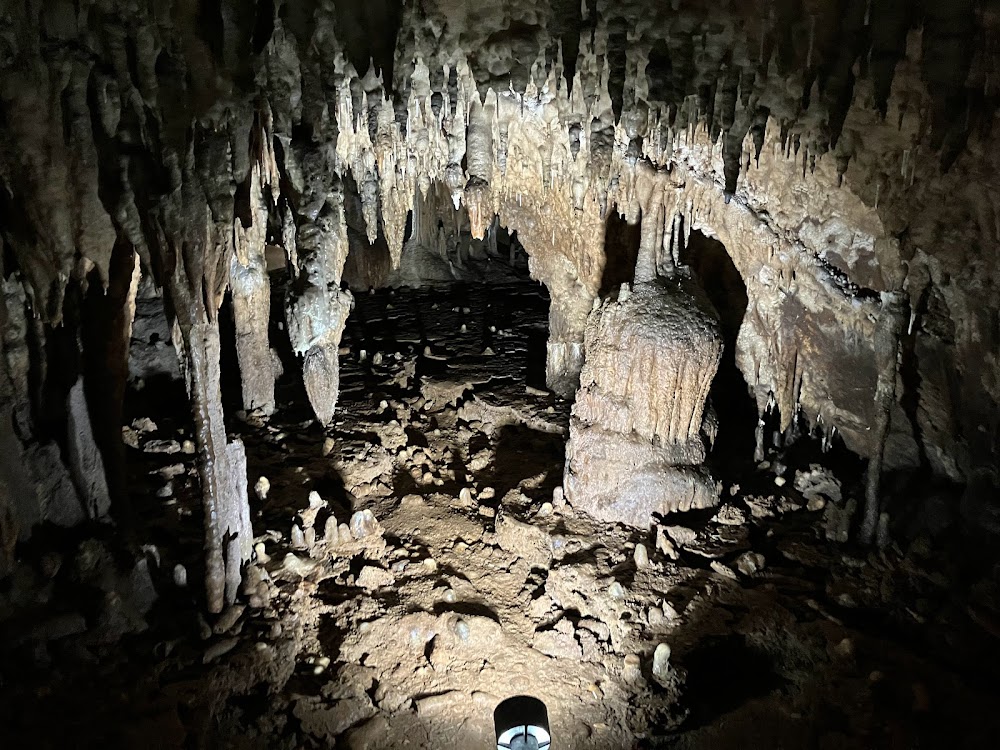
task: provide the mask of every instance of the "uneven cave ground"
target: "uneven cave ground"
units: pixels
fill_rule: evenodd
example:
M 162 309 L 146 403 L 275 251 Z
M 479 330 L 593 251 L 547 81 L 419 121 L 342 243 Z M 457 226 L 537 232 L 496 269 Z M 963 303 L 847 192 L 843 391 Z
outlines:
M 727 477 L 721 507 L 662 518 L 659 535 L 593 522 L 560 499 L 569 404 L 543 389 L 548 300 L 544 287 L 527 280 L 359 293 L 341 347 L 341 389 L 336 420 L 324 431 L 312 419 L 291 351 L 284 352 L 276 413 L 269 419 L 233 415 L 228 428 L 246 442 L 257 558 L 239 605 L 210 626 L 201 612 L 201 505 L 194 456 L 186 452 L 191 427 L 180 382 L 131 392 L 127 401 L 133 519 L 130 540 L 107 525 L 36 537 L 21 574 L 51 577 L 50 599 L 32 615 L 51 624 L 51 638 L 19 650 L 15 623 L 5 640 L 3 695 L 13 747 L 491 747 L 496 696 L 526 691 L 545 700 L 556 747 L 831 748 L 989 747 L 996 731 L 997 627 L 976 617 L 975 592 L 955 589 L 970 562 L 917 542 L 870 552 L 828 539 L 841 525 L 846 500 L 860 492 L 860 470 L 838 445 L 826 454 L 808 435 L 757 464 L 751 455 L 712 458 Z M 107 618 L 88 631 L 61 633 L 58 622 L 96 612 L 102 587 L 79 582 L 80 570 L 119 570 L 134 545 L 142 543 L 154 602 L 142 633 Z M 223 352 L 223 390 L 228 409 L 240 401 L 230 353 Z M 112 609 L 124 619 L 141 606 L 141 584 Z M 670 644 L 669 668 L 653 674 L 653 653 L 660 643 Z M 331 531 L 363 508 L 373 513 L 360 529 Z M 720 425 L 746 415 L 718 402 Z

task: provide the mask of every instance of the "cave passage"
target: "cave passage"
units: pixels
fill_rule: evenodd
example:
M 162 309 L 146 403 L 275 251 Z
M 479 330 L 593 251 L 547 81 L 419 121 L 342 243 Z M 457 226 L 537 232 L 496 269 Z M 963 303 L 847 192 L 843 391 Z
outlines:
M 710 460 L 723 475 L 728 477 L 745 469 L 748 462 L 753 460 L 757 419 L 757 408 L 746 382 L 736 363 L 737 338 L 748 304 L 746 285 L 724 245 L 719 241 L 698 230 L 693 230 L 680 255 L 681 262 L 691 268 L 719 316 L 723 342 L 722 357 L 710 390 L 710 399 L 718 421 L 718 431 Z

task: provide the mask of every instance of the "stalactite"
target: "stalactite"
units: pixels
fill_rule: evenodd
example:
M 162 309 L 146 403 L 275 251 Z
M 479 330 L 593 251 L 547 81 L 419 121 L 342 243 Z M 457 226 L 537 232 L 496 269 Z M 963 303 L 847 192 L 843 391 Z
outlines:
M 236 217 L 234 224 L 235 250 L 231 258 L 229 284 L 231 289 L 236 333 L 236 346 L 241 378 L 244 409 L 270 415 L 275 409 L 274 377 L 268 331 L 271 308 L 270 280 L 268 276 L 265 255 L 268 206 L 263 196 L 262 182 L 268 178 L 262 173 L 260 164 L 255 163 L 250 174 L 249 206 L 250 226 L 244 229 L 241 218 Z
M 286 301 L 285 317 L 289 337 L 294 351 L 303 358 L 303 377 L 308 397 L 318 421 L 324 425 L 332 419 L 339 389 L 339 344 L 353 301 L 352 295 L 339 287 L 348 248 L 342 189 L 339 183 L 332 191 L 322 180 L 324 173 L 317 171 L 309 185 L 312 196 L 320 198 L 315 220 L 304 222 L 297 230 L 296 243 L 299 260 L 299 271 L 293 282 L 291 296 Z
M 864 513 L 860 530 L 860 539 L 863 544 L 871 544 L 874 540 L 879 521 L 881 503 L 880 492 L 886 442 L 889 433 L 891 409 L 895 401 L 895 389 L 897 376 L 900 339 L 907 316 L 905 293 L 897 292 L 887 292 L 882 294 L 882 307 L 875 332 L 875 352 L 878 377 L 874 401 L 875 422 L 872 431 L 874 436 L 873 447 L 867 473 Z

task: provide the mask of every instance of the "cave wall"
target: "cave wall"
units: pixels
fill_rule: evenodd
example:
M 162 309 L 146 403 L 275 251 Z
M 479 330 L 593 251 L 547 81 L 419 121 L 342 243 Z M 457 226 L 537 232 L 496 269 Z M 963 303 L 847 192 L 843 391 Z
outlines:
M 227 289 L 234 295 L 246 407 L 270 410 L 274 392 L 267 333 L 265 246 L 282 246 L 292 277 L 285 319 L 319 421 L 328 422 L 337 404 L 339 341 L 353 298 L 341 288 L 353 231 L 388 249 L 390 273 L 402 263 L 407 220 L 418 200 L 442 188 L 481 240 L 495 219 L 517 235 L 530 257 L 530 272 L 552 295 L 546 379 L 558 393 L 572 394 L 584 361 L 585 323 L 602 286 L 606 219 L 613 210 L 643 227 L 640 260 L 655 272 L 669 266 L 684 233 L 697 228 L 724 241 L 748 288 L 749 306 L 738 340 L 738 362 L 761 410 L 777 404 L 786 426 L 796 413 L 842 435 L 850 448 L 867 457 L 883 449 L 870 434 L 879 369 L 873 339 L 888 293 L 904 295 L 909 313 L 901 340 L 890 437 L 899 459 L 960 483 L 975 475 L 977 487 L 995 485 L 1000 299 L 996 292 L 1000 212 L 992 134 L 997 101 L 996 2 L 901 3 L 896 0 L 764 3 L 517 2 L 429 0 L 416 5 L 248 1 L 138 3 L 31 0 L 9 6 L 0 18 L 0 221 L 8 299 L 20 289 L 35 329 L 53 332 L 66 317 L 67 290 L 87 279 L 98 287 L 114 287 L 116 245 L 136 253 L 143 273 L 160 287 L 199 423 L 206 503 L 222 503 L 235 529 L 216 528 L 205 545 L 226 585 L 215 582 L 215 599 L 232 586 L 233 564 L 218 544 L 228 532 L 244 536 L 239 446 L 226 440 L 215 384 L 217 312 Z M 23 368 L 28 326 L 8 326 L 6 357 Z M 3 402 L 13 415 L 39 383 L 12 377 Z M 4 441 L 30 446 L 32 435 L 4 417 Z

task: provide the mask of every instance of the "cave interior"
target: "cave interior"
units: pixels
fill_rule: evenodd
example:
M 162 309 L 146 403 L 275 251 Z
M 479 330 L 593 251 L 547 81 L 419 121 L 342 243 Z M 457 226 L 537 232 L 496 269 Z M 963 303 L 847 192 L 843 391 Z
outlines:
M 333 748 L 543 747 L 562 748 L 991 748 L 1000 729 L 1000 153 L 991 143 L 1000 103 L 999 0 L 509 0 L 485 5 L 474 0 L 25 0 L 0 8 L 0 747 Z

